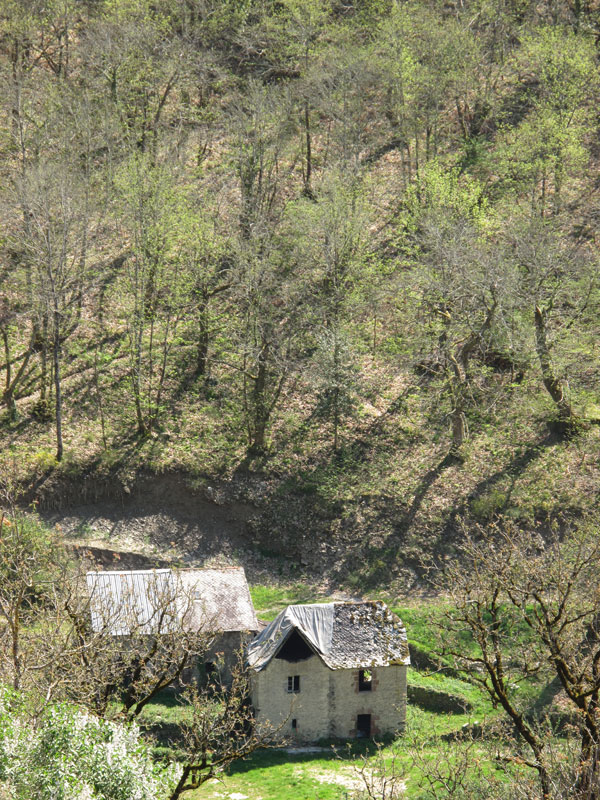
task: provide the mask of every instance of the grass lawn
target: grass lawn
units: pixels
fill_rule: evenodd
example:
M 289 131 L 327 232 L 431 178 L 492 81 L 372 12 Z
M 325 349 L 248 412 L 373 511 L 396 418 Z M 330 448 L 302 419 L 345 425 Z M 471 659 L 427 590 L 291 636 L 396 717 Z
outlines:
M 157 694 L 155 698 L 146 705 L 143 709 L 140 716 L 140 720 L 146 723 L 157 724 L 178 724 L 184 720 L 189 713 L 189 707 L 183 703 L 179 695 L 169 689 L 166 689 Z
M 347 797 L 348 790 L 358 788 L 358 780 L 348 760 L 341 761 L 330 749 L 322 752 L 293 754 L 280 750 L 262 751 L 234 764 L 227 775 L 220 781 L 210 782 L 190 797 L 195 798 L 227 798 L 244 796 L 253 800 L 275 800 L 279 798 L 283 800 L 336 800 Z
M 358 768 L 365 756 L 367 769 L 371 773 L 377 769 L 376 748 L 372 742 L 358 742 L 346 747 L 342 742 L 332 746 L 325 742 L 317 752 L 289 752 L 283 749 L 274 749 L 256 752 L 244 760 L 236 762 L 220 780 L 211 781 L 189 795 L 190 800 L 210 799 L 249 800 L 349 800 L 364 787 Z M 425 757 L 436 759 L 440 753 L 440 742 L 433 739 L 434 735 L 457 729 L 473 718 L 465 715 L 442 715 L 411 708 L 408 715 L 407 725 L 410 735 L 388 742 L 381 752 L 387 765 L 395 758 L 396 769 L 400 772 L 405 798 L 417 797 L 420 790 L 418 784 L 418 772 L 413 766 L 410 750 L 416 746 Z
M 313 587 L 300 583 L 286 586 L 272 585 L 255 585 L 250 587 L 251 596 L 258 618 L 263 620 L 270 621 L 276 617 L 278 613 L 289 605 L 322 602 L 329 602 L 330 598 L 318 593 Z

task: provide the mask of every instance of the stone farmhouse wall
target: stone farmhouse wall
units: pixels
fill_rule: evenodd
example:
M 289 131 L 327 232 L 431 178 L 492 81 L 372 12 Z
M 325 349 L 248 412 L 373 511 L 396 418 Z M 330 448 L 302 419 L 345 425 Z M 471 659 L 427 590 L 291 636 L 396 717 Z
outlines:
M 248 632 L 232 631 L 218 634 L 207 649 L 196 661 L 194 666 L 185 670 L 183 674 L 181 683 L 186 685 L 192 681 L 196 681 L 202 686 L 210 679 L 215 680 L 228 687 L 232 684 L 232 672 L 241 664 L 243 668 L 245 649 L 248 643 L 255 636 L 255 632 Z
M 359 669 L 328 669 L 317 655 L 305 660 L 293 663 L 274 657 L 263 671 L 252 673 L 252 699 L 259 726 L 269 723 L 277 727 L 283 723 L 280 736 L 303 742 L 316 741 L 322 738 L 355 738 L 357 734 L 357 716 L 371 715 L 371 737 L 401 731 L 405 726 L 407 666 L 401 665 L 372 668 L 372 691 L 359 691 Z M 300 692 L 288 692 L 288 677 L 299 676 Z
M 222 683 L 227 686 L 231 685 L 232 675 L 232 671 L 241 663 L 243 666 L 245 646 L 255 637 L 255 632 L 246 632 L 232 631 L 218 634 L 206 653 L 204 657 L 205 662 L 212 662 L 218 671 Z

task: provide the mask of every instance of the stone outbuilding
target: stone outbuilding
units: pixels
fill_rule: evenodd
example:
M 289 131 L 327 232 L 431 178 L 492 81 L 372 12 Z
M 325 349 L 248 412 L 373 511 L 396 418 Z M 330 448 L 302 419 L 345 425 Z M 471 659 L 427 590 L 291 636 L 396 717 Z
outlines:
M 252 699 L 258 725 L 281 726 L 281 736 L 305 742 L 313 742 L 323 738 L 351 738 L 374 737 L 401 732 L 405 726 L 407 682 L 407 668 L 410 662 L 406 631 L 401 621 L 382 602 L 336 602 L 325 604 L 297 605 L 287 607 L 249 644 L 247 660 L 250 671 Z
M 92 627 L 96 631 L 109 630 L 112 635 L 126 638 L 133 632 L 151 635 L 176 633 L 183 626 L 187 629 L 212 635 L 212 642 L 197 669 L 199 676 L 218 673 L 220 680 L 227 685 L 231 679 L 231 671 L 244 648 L 260 629 L 251 598 L 244 570 L 240 567 L 194 569 L 167 569 L 88 572 L 86 577 L 90 601 Z

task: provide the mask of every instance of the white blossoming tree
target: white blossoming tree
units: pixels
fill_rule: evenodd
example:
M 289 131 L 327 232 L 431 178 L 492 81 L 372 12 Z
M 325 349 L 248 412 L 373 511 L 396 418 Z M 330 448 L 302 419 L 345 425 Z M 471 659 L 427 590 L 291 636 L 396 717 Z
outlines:
M 136 725 L 117 723 L 98 718 L 72 705 L 60 704 L 47 707 L 37 726 L 32 723 L 21 695 L 4 690 L 0 696 L 0 797 L 3 789 L 14 800 L 107 800 L 161 800 L 171 794 L 180 777 L 181 768 L 177 765 L 165 765 L 153 761 L 149 744 L 142 739 Z

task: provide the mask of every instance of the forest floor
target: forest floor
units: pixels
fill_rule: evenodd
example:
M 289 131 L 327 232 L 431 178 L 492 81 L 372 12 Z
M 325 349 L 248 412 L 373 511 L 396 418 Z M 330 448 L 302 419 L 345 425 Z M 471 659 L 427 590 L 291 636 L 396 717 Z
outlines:
M 196 566 L 218 563 L 243 565 L 252 582 L 315 580 L 323 593 L 339 590 L 359 594 L 383 588 L 398 596 L 423 593 L 422 560 L 431 555 L 439 562 L 459 556 L 465 532 L 504 519 L 522 529 L 549 531 L 597 516 L 600 467 L 600 425 L 587 425 L 575 436 L 565 438 L 552 429 L 552 405 L 534 380 L 520 386 L 521 395 L 503 393 L 497 403 L 471 421 L 471 434 L 459 459 L 450 454 L 447 420 L 435 415 L 422 397 L 404 397 L 401 385 L 389 384 L 380 376 L 380 386 L 356 418 L 345 424 L 338 451 L 332 449 L 327 426 L 312 420 L 310 408 L 297 404 L 277 421 L 268 453 L 251 459 L 239 431 L 209 417 L 195 396 L 190 398 L 159 434 L 138 438 L 126 435 L 126 427 L 115 428 L 105 445 L 93 410 L 65 413 L 65 457 L 59 464 L 54 457 L 53 423 L 40 423 L 31 416 L 31 398 L 20 401 L 18 423 L 0 417 L 0 474 L 8 474 L 22 492 L 22 505 L 35 508 L 45 521 L 60 527 L 68 543 L 96 548 L 100 563 L 109 563 L 114 552 L 140 565 L 163 562 Z M 73 405 L 83 389 L 74 378 L 64 384 Z

